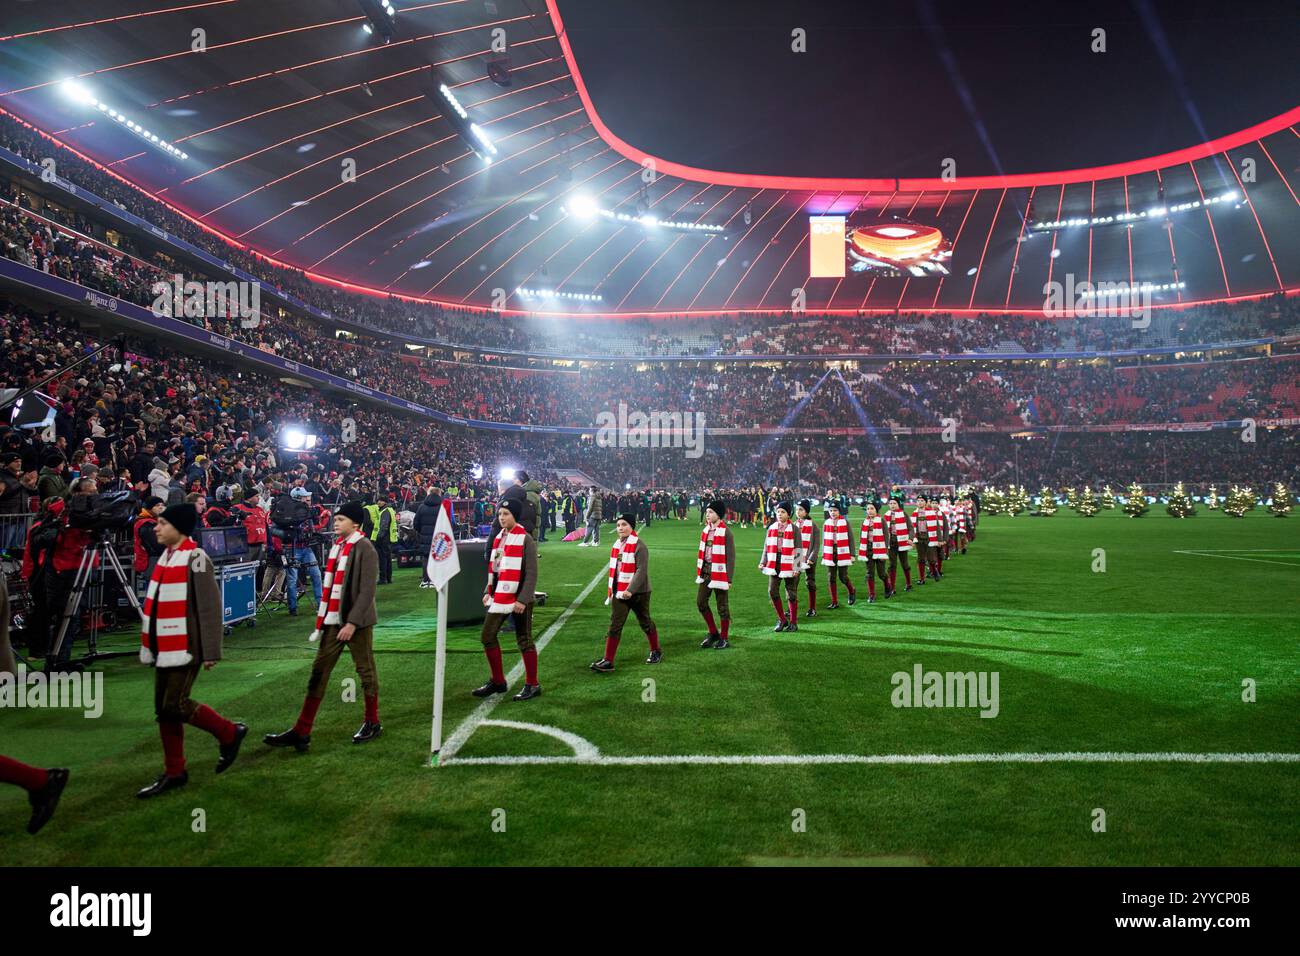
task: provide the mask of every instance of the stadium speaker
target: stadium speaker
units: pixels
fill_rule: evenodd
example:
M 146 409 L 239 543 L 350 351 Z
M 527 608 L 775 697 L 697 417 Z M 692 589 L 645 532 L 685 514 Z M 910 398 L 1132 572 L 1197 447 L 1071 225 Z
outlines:
M 500 87 L 507 88 L 512 86 L 510 57 L 506 56 L 500 56 L 487 60 L 486 65 L 486 72 L 487 78 Z

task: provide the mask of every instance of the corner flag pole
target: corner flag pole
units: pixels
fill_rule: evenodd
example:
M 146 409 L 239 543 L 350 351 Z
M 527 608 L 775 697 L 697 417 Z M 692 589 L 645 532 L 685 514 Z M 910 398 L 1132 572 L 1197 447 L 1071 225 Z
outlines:
M 431 764 L 436 766 L 443 741 L 442 736 L 446 656 L 446 637 L 448 614 L 449 582 L 460 570 L 458 552 L 450 516 L 450 502 L 445 498 L 440 509 L 426 564 L 426 572 L 437 591 L 437 620 L 433 707 L 431 739 Z

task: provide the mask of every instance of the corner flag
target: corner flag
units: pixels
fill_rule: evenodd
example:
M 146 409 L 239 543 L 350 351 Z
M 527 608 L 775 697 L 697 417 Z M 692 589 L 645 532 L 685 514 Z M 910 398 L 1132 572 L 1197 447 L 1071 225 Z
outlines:
M 437 621 L 431 751 L 435 762 L 442 743 L 442 722 L 445 676 L 448 584 L 460 570 L 459 558 L 450 517 L 450 502 L 444 498 L 443 506 L 440 510 L 426 563 L 426 572 L 438 593 Z

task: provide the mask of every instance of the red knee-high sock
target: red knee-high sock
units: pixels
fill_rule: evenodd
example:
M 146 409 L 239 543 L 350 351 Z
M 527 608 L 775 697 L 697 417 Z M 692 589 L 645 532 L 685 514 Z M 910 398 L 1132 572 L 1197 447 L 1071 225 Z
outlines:
M 48 779 L 48 774 L 46 770 L 29 765 L 8 757 L 0 755 L 0 782 L 14 784 L 23 788 L 28 791 L 34 791 L 44 787 Z
M 888 589 L 893 592 L 896 578 L 896 569 L 890 569 L 888 576 Z
M 789 606 L 789 616 L 791 621 L 793 621 L 797 618 L 798 612 L 798 602 L 797 597 L 793 597 L 788 600 Z
M 944 559 L 944 555 L 941 550 L 937 558 L 937 567 L 940 574 L 942 573 L 942 566 Z
M 605 644 L 604 659 L 613 663 L 619 644 L 619 639 L 611 636 L 607 636 Z
M 846 581 L 846 586 L 850 597 L 854 597 L 856 594 L 856 590 L 854 586 L 851 581 Z
M 375 724 L 379 723 L 378 708 L 378 699 L 377 695 L 365 695 L 365 721 Z
M 817 593 L 815 588 L 809 588 L 808 590 L 809 608 L 815 611 L 816 607 L 816 595 Z
M 782 623 L 786 623 L 786 614 L 785 609 L 779 597 L 775 597 L 771 599 L 779 619 Z
M 536 649 L 535 648 L 522 652 L 521 656 L 525 665 L 526 677 L 526 684 L 534 686 L 538 686 L 538 658 Z
M 200 704 L 190 718 L 189 723 L 211 734 L 223 745 L 233 742 L 236 732 L 234 724 L 226 719 L 206 705 Z
M 178 721 L 166 721 L 158 723 L 164 754 L 164 770 L 167 776 L 178 776 L 185 772 L 186 764 L 184 749 L 184 724 Z
M 875 598 L 875 589 L 874 580 L 872 576 L 868 576 L 866 581 L 868 588 L 870 598 Z
M 911 577 L 910 567 L 905 567 L 904 569 L 906 585 L 909 587 L 912 585 Z
M 716 636 L 718 632 L 716 624 L 711 609 L 706 608 L 702 613 L 704 619 L 710 636 Z
M 659 651 L 660 647 L 657 630 L 648 631 L 647 637 L 651 651 Z
M 838 603 L 838 586 L 836 580 L 831 580 L 829 587 L 830 587 L 831 605 L 834 605 Z
M 919 577 L 921 582 L 924 582 L 926 575 L 926 564 L 925 560 L 918 558 L 918 563 Z
M 721 637 L 723 640 L 727 640 L 729 631 L 730 621 L 729 619 L 723 619 L 721 622 Z
M 500 646 L 485 648 L 485 653 L 489 662 L 492 682 L 499 685 L 505 683 L 505 677 L 502 662 L 502 654 Z
M 294 732 L 302 736 L 309 736 L 311 732 L 322 698 L 307 696 L 304 700 L 299 717 L 293 728 Z

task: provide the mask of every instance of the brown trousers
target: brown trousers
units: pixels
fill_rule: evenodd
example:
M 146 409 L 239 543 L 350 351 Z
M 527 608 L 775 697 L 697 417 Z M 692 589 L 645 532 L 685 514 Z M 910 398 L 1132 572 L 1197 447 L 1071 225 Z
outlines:
M 159 723 L 174 722 L 188 722 L 198 707 L 198 703 L 191 699 L 190 694 L 195 680 L 202 666 L 201 662 L 194 661 L 187 665 L 179 667 L 155 667 L 155 711 L 156 719 Z
M 323 698 L 332 671 L 346 647 L 350 653 L 366 697 L 378 695 L 377 671 L 373 651 L 373 626 L 357 628 L 349 642 L 338 641 L 339 625 L 328 625 L 323 630 L 309 680 L 307 696 L 318 699 Z
M 606 637 L 620 638 L 629 613 L 635 614 L 638 623 L 644 633 L 649 634 L 656 632 L 656 627 L 650 615 L 650 592 L 644 592 L 624 600 L 616 598 L 611 598 L 611 620 Z
M 867 563 L 866 576 L 868 581 L 872 578 L 873 571 L 882 583 L 887 586 L 888 579 L 887 560 L 883 558 L 870 559 Z
M 911 551 L 901 551 L 891 548 L 889 558 L 889 570 L 891 575 L 896 574 L 896 565 L 901 563 L 906 572 L 910 572 L 911 568 L 909 555 Z M 918 561 L 922 560 L 918 556 Z
M 719 620 L 727 621 L 731 620 L 729 609 L 729 590 L 710 588 L 707 581 L 697 585 L 697 610 L 702 616 L 709 610 L 709 600 L 711 595 L 715 598 L 718 611 Z
M 528 603 L 523 613 L 512 613 L 508 616 L 514 618 L 516 642 L 521 653 L 533 650 L 535 645 L 532 636 L 532 622 L 534 603 Z M 507 614 L 486 613 L 481 633 L 481 641 L 485 648 L 499 647 L 498 634 L 506 619 Z
M 769 582 L 768 589 L 769 598 L 774 601 L 779 599 L 780 582 L 784 582 L 787 600 L 792 601 L 797 600 L 797 589 L 799 576 L 783 578 L 773 575 L 768 577 Z

